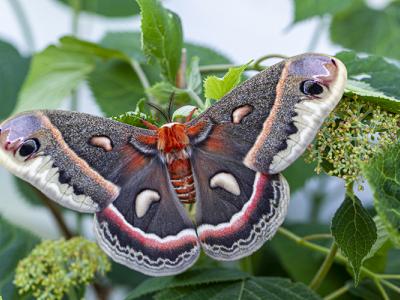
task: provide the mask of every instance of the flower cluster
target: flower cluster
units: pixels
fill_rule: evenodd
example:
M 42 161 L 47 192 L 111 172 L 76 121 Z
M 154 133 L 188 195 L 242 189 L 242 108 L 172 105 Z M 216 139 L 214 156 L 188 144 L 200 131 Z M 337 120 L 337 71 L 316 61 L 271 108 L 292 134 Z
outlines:
M 107 257 L 99 248 L 95 243 L 86 240 L 80 237 L 76 237 L 69 240 L 45 241 L 38 245 L 25 259 L 21 260 L 16 270 L 16 274 L 14 283 L 19 289 L 19 294 L 31 293 L 37 299 L 42 299 L 51 300 L 62 299 L 64 295 L 70 292 L 94 281 L 96 274 L 103 275 L 110 270 L 111 266 Z
M 316 172 L 319 173 L 323 170 L 330 175 L 343 178 L 347 184 L 357 181 L 360 177 L 361 173 L 361 163 L 367 163 L 369 159 L 379 151 L 398 140 L 400 115 L 394 114 L 381 109 L 378 105 L 368 102 L 359 101 L 356 97 L 349 97 L 345 96 L 341 101 L 337 108 L 332 112 L 325 122 L 318 134 L 313 145 L 309 148 L 307 160 L 317 162 Z

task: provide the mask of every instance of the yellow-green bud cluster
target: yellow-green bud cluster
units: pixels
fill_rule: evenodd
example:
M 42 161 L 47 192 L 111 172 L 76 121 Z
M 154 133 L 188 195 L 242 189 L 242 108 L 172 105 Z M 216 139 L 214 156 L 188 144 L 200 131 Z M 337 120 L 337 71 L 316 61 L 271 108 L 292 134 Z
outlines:
M 317 162 L 316 172 L 319 173 L 323 170 L 330 175 L 343 178 L 347 184 L 357 181 L 361 175 L 361 164 L 366 162 L 379 151 L 392 143 L 397 141 L 399 130 L 399 115 L 382 110 L 378 105 L 357 100 L 357 97 L 344 97 L 336 109 L 330 115 L 327 119 L 319 132 L 313 145 L 309 148 L 307 160 Z
M 96 244 L 81 237 L 77 237 L 69 240 L 44 241 L 32 250 L 29 256 L 19 262 L 16 270 L 16 274 L 14 282 L 18 288 L 20 294 L 31 293 L 36 299 L 51 300 L 62 299 L 65 294 L 74 289 L 78 289 L 94 281 L 96 274 L 103 275 L 110 270 L 111 266 L 107 257 L 99 248 Z

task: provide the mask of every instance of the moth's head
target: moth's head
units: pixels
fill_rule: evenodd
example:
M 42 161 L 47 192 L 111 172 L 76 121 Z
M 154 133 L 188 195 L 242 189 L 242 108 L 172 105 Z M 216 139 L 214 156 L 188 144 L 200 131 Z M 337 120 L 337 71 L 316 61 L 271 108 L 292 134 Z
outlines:
M 286 77 L 285 83 L 286 87 L 290 86 L 291 93 L 297 94 L 302 100 L 310 100 L 315 99 L 326 100 L 328 101 L 334 99 L 335 105 L 342 96 L 347 78 L 347 73 L 346 68 L 342 62 L 338 59 L 330 56 L 317 54 L 308 53 L 302 55 L 296 56 L 289 59 L 286 64 L 285 69 L 282 75 Z
M 49 131 L 43 123 L 40 113 L 34 112 L 27 112 L 15 116 L 3 122 L 0 126 L 0 163 L 12 171 L 17 172 L 21 172 L 24 168 L 28 168 L 32 161 L 39 157 L 42 153 L 47 144 Z

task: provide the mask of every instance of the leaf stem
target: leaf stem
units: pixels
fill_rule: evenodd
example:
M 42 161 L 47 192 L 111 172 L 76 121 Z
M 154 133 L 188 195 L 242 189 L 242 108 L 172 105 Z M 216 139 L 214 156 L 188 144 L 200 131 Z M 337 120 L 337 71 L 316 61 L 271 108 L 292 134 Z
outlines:
M 28 22 L 28 20 L 24 11 L 19 1 L 20 0 L 9 0 L 9 3 L 13 10 L 23 34 L 26 44 L 30 52 L 33 53 L 35 50 L 35 44 L 32 32 Z
M 284 236 L 302 246 L 321 253 L 327 255 L 330 253 L 330 249 L 305 240 L 299 236 L 288 230 L 282 227 L 278 228 L 278 233 Z M 378 280 L 382 284 L 400 294 L 400 288 L 388 281 L 382 278 L 382 274 L 377 274 L 365 267 L 360 268 L 361 273 L 373 280 Z M 348 265 L 348 261 L 344 256 L 339 253 L 336 253 L 335 257 L 334 257 L 336 261 L 344 265 Z M 391 276 L 390 280 L 391 279 L 397 279 L 397 275 L 389 274 L 384 275 L 387 276 Z
M 378 278 L 376 278 L 373 280 L 374 282 L 381 294 L 383 299 L 386 300 L 390 300 L 390 299 L 384 288 Z
M 217 64 L 213 65 L 204 65 L 199 67 L 200 73 L 221 72 L 225 72 L 229 70 L 231 68 L 241 67 L 241 65 L 231 64 Z M 261 63 L 269 59 L 276 58 L 280 58 L 284 59 L 288 57 L 287 56 L 279 54 L 268 54 L 270 55 L 265 55 L 257 59 L 254 63 L 247 66 L 246 71 L 261 71 L 265 69 L 266 67 L 261 65 Z
M 139 62 L 134 59 L 132 59 L 131 58 L 130 63 L 133 69 L 137 75 L 142 86 L 145 92 L 151 87 L 150 84 L 150 83 L 144 71 Z M 155 99 L 151 96 L 146 93 L 149 103 L 156 103 Z
M 204 109 L 205 107 L 205 105 L 202 100 L 193 90 L 189 89 L 186 90 L 190 97 L 191 98 L 192 98 L 201 109 Z
M 335 242 L 333 242 L 329 252 L 321 266 L 317 273 L 316 273 L 309 286 L 311 289 L 316 290 L 318 289 L 327 275 L 332 266 L 339 248 Z
M 81 0 L 69 0 L 69 3 L 73 10 L 72 21 L 72 34 L 73 36 L 77 36 L 79 33 L 79 20 L 81 9 Z
M 327 239 L 331 239 L 333 238 L 331 234 L 312 234 L 310 235 L 304 236 L 302 239 L 306 241 L 316 240 Z
M 276 58 L 283 59 L 289 58 L 285 55 L 277 54 L 268 54 L 270 55 L 265 55 L 259 58 L 254 62 L 253 66 L 257 69 L 261 68 L 263 69 L 266 67 L 263 67 L 262 68 L 261 63 L 267 60 Z
M 44 204 L 50 211 L 54 218 L 60 230 L 65 238 L 68 239 L 72 238 L 74 235 L 67 226 L 63 216 L 59 208 L 50 200 L 42 193 L 39 190 L 35 189 L 36 192 L 41 200 Z
M 315 51 L 319 42 L 323 32 L 325 29 L 327 25 L 327 20 L 323 17 L 321 17 L 320 20 L 315 28 L 309 44 L 307 48 L 307 51 L 310 52 Z
M 336 290 L 330 294 L 324 297 L 324 300 L 332 300 L 336 299 L 346 293 L 351 288 L 351 284 L 345 284 L 344 286 Z

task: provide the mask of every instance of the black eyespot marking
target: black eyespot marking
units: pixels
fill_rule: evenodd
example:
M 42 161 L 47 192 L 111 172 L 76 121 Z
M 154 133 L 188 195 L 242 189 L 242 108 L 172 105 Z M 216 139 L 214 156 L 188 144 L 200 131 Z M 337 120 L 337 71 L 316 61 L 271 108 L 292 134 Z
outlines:
M 35 153 L 39 150 L 40 146 L 40 144 L 38 140 L 36 139 L 27 139 L 22 145 L 19 150 L 19 155 L 22 157 L 26 157 Z
M 305 80 L 307 81 L 303 81 L 300 85 L 300 91 L 306 95 L 318 95 L 322 93 L 323 91 L 323 87 L 317 82 L 313 80 Z

